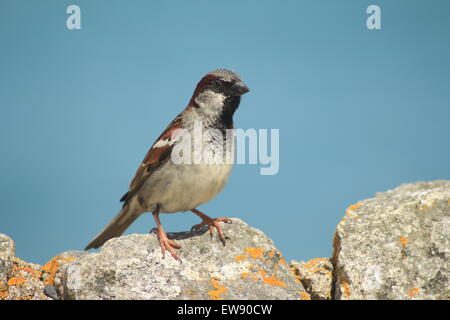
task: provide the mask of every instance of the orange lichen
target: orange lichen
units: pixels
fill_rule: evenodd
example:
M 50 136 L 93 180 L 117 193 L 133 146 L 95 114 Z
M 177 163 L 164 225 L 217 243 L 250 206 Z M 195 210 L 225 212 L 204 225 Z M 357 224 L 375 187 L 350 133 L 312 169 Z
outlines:
M 300 283 L 301 281 L 301 280 L 298 269 L 293 266 L 290 267 L 295 282 Z
M 9 294 L 8 289 L 8 288 L 4 283 L 0 281 L 0 300 L 4 300 L 8 295 Z
M 242 279 L 247 279 L 249 278 L 253 280 L 257 280 L 259 279 L 252 274 L 254 273 L 248 272 L 244 272 L 246 273 L 242 273 L 241 276 Z
M 61 261 L 68 262 L 77 259 L 73 257 L 67 258 L 62 258 L 54 257 L 41 268 L 42 272 L 50 273 L 49 278 L 45 281 L 45 285 L 53 285 L 54 283 L 54 279 L 59 268 L 59 261 Z
M 26 278 L 22 277 L 13 277 L 8 280 L 8 285 L 11 286 L 19 286 L 26 282 Z
M 276 253 L 275 250 L 271 250 L 266 253 L 269 257 L 273 257 L 275 254 Z
M 303 291 L 299 291 L 300 298 L 298 299 L 301 300 L 311 300 L 311 297 L 307 292 Z
M 362 205 L 363 204 L 355 204 L 350 206 L 346 209 L 351 211 L 359 208 L 362 206 Z
M 212 283 L 215 289 L 216 290 L 209 291 L 208 293 L 212 298 L 214 300 L 222 300 L 221 294 L 227 291 L 228 290 L 226 287 L 222 286 L 218 283 L 219 278 L 215 278 L 211 279 L 211 283 Z
M 50 273 L 49 277 L 48 278 L 45 282 L 45 285 L 53 285 L 54 279 L 57 272 L 59 268 L 59 264 L 57 256 L 48 262 L 42 267 L 42 271 L 45 272 Z
M 239 255 L 235 257 L 236 262 L 239 262 L 246 259 L 248 256 L 244 254 L 245 255 Z
M 416 287 L 411 288 L 413 289 L 408 290 L 408 295 L 411 297 L 415 297 L 416 294 L 420 292 L 420 289 Z
M 285 288 L 287 287 L 286 284 L 274 275 L 268 276 L 266 271 L 262 269 L 258 271 L 253 273 L 248 272 L 244 273 L 241 274 L 241 278 L 246 279 L 251 278 L 249 279 L 256 280 L 262 280 L 265 284 L 273 286 L 279 286 Z
M 314 273 L 320 272 L 327 273 L 331 273 L 331 271 L 322 266 L 318 266 L 318 263 L 324 261 L 322 262 L 326 262 L 329 259 L 325 258 L 314 258 L 316 259 L 312 259 L 305 263 L 303 265 L 304 268 L 308 269 L 309 272 Z
M 361 207 L 363 205 L 361 204 L 353 204 L 355 205 L 350 205 L 346 210 L 345 215 L 350 217 L 355 218 L 356 218 L 357 220 L 358 216 L 352 214 L 351 211 L 355 210 Z
M 426 205 L 423 205 L 419 207 L 419 210 L 427 210 L 430 208 Z
M 247 268 L 250 269 L 257 269 L 257 267 L 253 265 L 248 265 Z
M 279 286 L 283 288 L 285 288 L 287 287 L 285 283 L 281 281 L 274 275 L 273 275 L 269 277 L 263 276 L 262 275 L 262 279 L 265 284 L 275 286 Z
M 248 248 L 244 250 L 248 253 L 249 253 L 254 260 L 258 258 L 262 258 L 263 256 L 263 249 L 261 248 Z
M 281 264 L 286 264 L 286 261 L 283 259 L 279 259 L 278 263 Z
M 30 273 L 34 278 L 37 278 L 41 276 L 41 272 L 31 269 L 33 268 L 18 266 L 13 264 L 12 269 L 13 274 L 15 274 L 20 270 Z
M 266 277 L 267 273 L 265 270 L 261 269 L 257 272 L 256 273 L 261 276 L 261 279 L 265 284 L 275 286 L 279 286 L 285 288 L 286 288 L 286 284 L 278 279 L 275 275 L 267 276 Z
M 0 300 L 4 300 L 8 295 L 9 294 L 8 289 L 4 289 L 6 290 L 0 290 Z
M 350 296 L 351 292 L 350 288 L 348 284 L 345 280 L 341 280 L 341 284 L 343 289 L 344 297 L 344 298 L 348 299 Z
M 316 268 L 316 264 L 319 262 L 328 260 L 325 258 L 314 258 L 303 264 L 303 268 L 304 267 L 308 269 L 311 269 Z
M 408 239 L 406 237 L 400 236 L 400 241 L 401 245 L 405 246 L 406 245 L 408 244 Z

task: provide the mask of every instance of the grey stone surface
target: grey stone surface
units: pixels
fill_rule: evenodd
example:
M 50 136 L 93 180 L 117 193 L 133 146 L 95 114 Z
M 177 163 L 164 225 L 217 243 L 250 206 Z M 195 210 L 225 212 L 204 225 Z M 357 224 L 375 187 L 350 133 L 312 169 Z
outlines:
M 212 240 L 207 230 L 169 234 L 183 247 L 177 251 L 183 262 L 179 263 L 167 253 L 163 260 L 157 237 L 153 234 L 144 235 L 134 234 L 109 240 L 98 252 L 90 253 L 70 262 L 56 286 L 59 296 L 65 299 L 298 299 L 302 297 L 303 288 L 301 283 L 296 282 L 292 272 L 271 240 L 259 230 L 250 227 L 239 219 L 233 218 L 233 224 L 222 224 L 225 235 L 230 238 L 225 247 L 220 242 L 215 231 Z
M 12 266 L 12 259 L 15 255 L 15 249 L 13 240 L 6 235 L 0 233 L 0 291 L 1 287 L 6 285 L 7 281 L 11 274 Z
M 15 257 L 14 241 L 0 233 L 0 300 L 59 299 L 450 299 L 450 180 L 407 184 L 386 192 L 377 194 L 375 198 L 361 201 L 347 209 L 345 216 L 337 227 L 334 240 L 334 253 L 331 259 L 319 258 L 304 262 L 292 261 L 288 266 L 281 254 L 267 236 L 238 219 L 231 225 L 223 224 L 224 233 L 230 238 L 224 248 L 215 233 L 212 240 L 207 230 L 169 234 L 183 247 L 177 251 L 182 260 L 182 264 L 172 258 L 168 252 L 163 260 L 156 236 L 152 234 L 142 235 L 135 234 L 109 240 L 98 252 L 66 251 L 51 259 L 43 266 L 27 262 Z
M 377 194 L 375 198 L 361 201 L 347 209 L 346 215 L 339 224 L 335 233 L 333 262 L 334 266 L 334 299 L 450 299 L 450 181 L 434 181 L 432 182 L 421 182 L 403 185 L 393 190 Z
M 4 234 L 0 234 L 0 300 L 35 300 L 48 299 L 42 293 L 44 285 L 41 279 L 41 266 L 21 260 L 15 256 L 15 248 L 13 240 Z
M 333 266 L 329 258 L 316 258 L 305 262 L 298 262 L 293 260 L 290 264 L 291 268 L 310 296 L 312 300 L 332 300 L 332 286 L 333 278 L 332 276 Z

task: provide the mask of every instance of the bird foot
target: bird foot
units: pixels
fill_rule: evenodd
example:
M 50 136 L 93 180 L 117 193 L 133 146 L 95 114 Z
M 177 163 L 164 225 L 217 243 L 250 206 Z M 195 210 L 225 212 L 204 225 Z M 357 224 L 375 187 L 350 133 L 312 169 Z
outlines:
M 212 239 L 213 233 L 213 229 L 216 228 L 218 232 L 220 241 L 221 241 L 224 246 L 225 246 L 225 239 L 229 239 L 229 238 L 225 236 L 220 226 L 219 222 L 220 222 L 232 223 L 232 220 L 228 218 L 212 218 L 208 216 L 204 215 L 203 217 L 202 215 L 202 222 L 193 226 L 191 229 L 191 231 L 199 230 L 198 229 L 205 225 L 209 227 L 209 231 Z
M 168 239 L 167 235 L 164 231 L 162 227 L 159 228 L 156 228 L 152 229 L 150 233 L 156 233 L 156 234 L 158 238 L 163 258 L 165 258 L 165 250 L 169 251 L 173 258 L 181 263 L 182 263 L 181 259 L 179 258 L 174 249 L 175 248 L 180 250 L 181 246 L 175 242 L 171 240 Z

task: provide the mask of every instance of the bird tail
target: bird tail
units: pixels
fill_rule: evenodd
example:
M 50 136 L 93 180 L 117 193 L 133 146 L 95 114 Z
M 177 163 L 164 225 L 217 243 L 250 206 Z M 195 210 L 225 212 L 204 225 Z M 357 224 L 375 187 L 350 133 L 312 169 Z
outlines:
M 112 238 L 120 236 L 139 216 L 135 211 L 136 210 L 131 210 L 130 205 L 125 205 L 122 209 L 104 229 L 89 243 L 85 249 L 86 250 L 93 248 L 97 248 L 101 246 L 108 240 Z

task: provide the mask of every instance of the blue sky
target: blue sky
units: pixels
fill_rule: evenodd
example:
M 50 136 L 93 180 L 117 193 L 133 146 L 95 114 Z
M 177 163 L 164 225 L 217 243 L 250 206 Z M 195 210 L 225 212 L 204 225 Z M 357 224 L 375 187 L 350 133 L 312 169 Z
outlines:
M 252 90 L 244 98 L 235 116 L 235 123 L 238 128 L 280 129 L 280 170 L 276 176 L 261 176 L 256 165 L 235 165 L 229 183 L 217 198 L 198 208 L 211 216 L 238 217 L 269 235 L 288 259 L 303 260 L 331 255 L 333 233 L 347 206 L 403 183 L 421 180 L 450 179 L 450 1 L 273 1 L 86 1 L 19 1 L 5 0 L 0 3 L 0 148 L 0 231 L 14 238 L 18 257 L 41 264 L 58 253 L 71 249 L 81 250 L 120 209 L 119 198 L 125 193 L 137 167 L 155 139 L 167 125 L 186 105 L 198 80 L 206 73 L 219 67 L 231 69 L 239 73 Z M 199 221 L 194 214 L 188 212 L 161 216 L 166 231 L 183 231 Z M 68 30 L 66 9 L 71 3 L 81 7 L 81 30 Z M 372 3 L 381 7 L 381 30 L 368 30 L 366 9 Z M 145 233 L 154 227 L 153 217 L 146 213 L 126 233 Z

